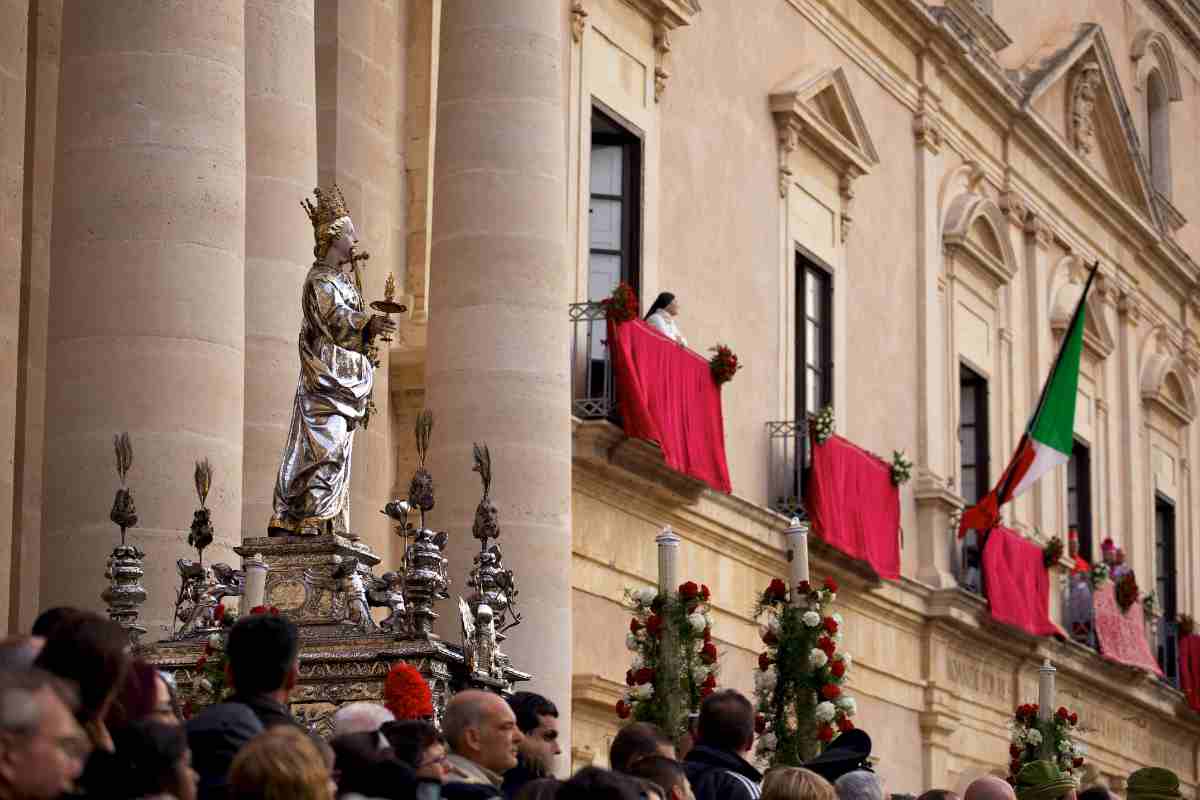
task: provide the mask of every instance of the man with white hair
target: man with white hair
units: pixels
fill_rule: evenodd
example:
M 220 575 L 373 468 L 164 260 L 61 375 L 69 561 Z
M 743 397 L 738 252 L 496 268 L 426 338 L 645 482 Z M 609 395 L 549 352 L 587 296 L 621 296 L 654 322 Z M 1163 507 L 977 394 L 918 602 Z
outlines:
M 394 714 L 380 704 L 365 702 L 353 702 L 339 708 L 333 717 L 334 736 L 356 733 L 377 733 L 383 724 L 394 720 Z
M 81 772 L 91 744 L 73 716 L 78 695 L 69 685 L 41 670 L 28 670 L 0 672 L 0 800 L 50 800 L 70 791 Z
M 883 793 L 882 786 L 878 777 L 875 773 L 864 770 L 855 770 L 836 779 L 835 788 L 839 800 L 883 800 Z

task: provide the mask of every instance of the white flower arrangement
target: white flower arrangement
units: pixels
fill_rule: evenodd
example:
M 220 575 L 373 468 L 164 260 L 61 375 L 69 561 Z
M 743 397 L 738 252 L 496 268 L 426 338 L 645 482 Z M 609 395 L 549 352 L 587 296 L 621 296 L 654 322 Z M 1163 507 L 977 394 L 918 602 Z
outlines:
M 208 643 L 215 649 L 219 649 L 223 648 L 223 643 L 221 635 L 219 632 L 213 632 L 208 638 Z
M 648 683 L 638 685 L 629 690 L 630 697 L 636 700 L 648 700 L 654 696 L 654 688 L 652 684 Z
M 843 651 L 838 651 L 834 657 L 837 660 L 843 661 L 847 670 L 852 666 L 852 659 L 850 653 Z
M 828 657 L 824 651 L 815 648 L 810 651 L 809 662 L 810 666 L 815 669 L 818 669 L 825 666 L 828 662 Z
M 645 661 L 643 657 L 640 653 L 635 653 L 631 660 L 631 668 L 635 671 L 645 667 Z
M 836 708 L 832 702 L 824 701 L 816 705 L 814 714 L 818 721 L 827 723 L 833 721 L 836 715 Z
M 913 467 L 913 462 L 907 458 L 903 451 L 898 450 L 893 452 L 893 458 L 891 464 L 891 479 L 894 484 L 899 486 L 910 481 Z
M 694 631 L 699 634 L 702 634 L 705 629 L 710 626 L 704 614 L 698 613 L 693 613 L 687 618 Z
M 1060 753 L 1069 754 L 1073 751 L 1071 741 L 1065 738 L 1060 740 L 1057 745 L 1057 749 Z
M 821 623 L 821 618 L 820 614 L 814 611 L 806 611 L 802 616 L 802 621 L 804 625 L 810 628 L 817 628 Z
M 847 717 L 853 717 L 857 711 L 857 707 L 855 699 L 847 695 L 841 695 L 835 702 L 836 706 L 842 710 Z
M 766 671 L 756 670 L 754 674 L 756 691 L 762 693 L 762 692 L 769 693 L 773 691 L 776 685 L 777 680 L 775 670 L 770 670 Z
M 813 419 L 812 423 L 814 432 L 814 437 L 817 444 L 823 444 L 834 433 L 834 413 L 832 405 L 827 405 L 820 410 Z
M 638 652 L 640 648 L 640 642 L 638 636 L 632 633 L 628 633 L 626 637 L 626 645 L 627 649 L 633 652 Z
M 776 615 L 772 614 L 768 616 L 766 627 L 767 630 L 772 633 L 778 635 L 781 629 L 781 623 L 779 617 Z
M 1090 570 L 1089 579 L 1093 590 L 1097 589 L 1110 579 L 1110 574 L 1109 567 L 1102 561 L 1093 565 Z
M 1035 728 L 1030 728 L 1026 735 L 1026 740 L 1027 744 L 1035 746 L 1040 746 L 1043 740 L 1043 737 L 1041 732 Z
M 644 606 L 649 606 L 658 595 L 657 589 L 647 587 L 634 590 L 631 594 L 633 601 L 639 605 Z

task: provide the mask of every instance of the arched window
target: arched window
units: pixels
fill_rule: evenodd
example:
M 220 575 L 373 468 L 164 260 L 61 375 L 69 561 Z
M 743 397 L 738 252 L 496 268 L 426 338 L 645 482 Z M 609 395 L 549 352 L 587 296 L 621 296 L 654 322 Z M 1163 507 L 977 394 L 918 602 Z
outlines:
M 1147 107 L 1146 129 L 1148 138 L 1148 157 L 1153 187 L 1158 193 L 1169 199 L 1171 195 L 1170 162 L 1170 126 L 1168 104 L 1170 100 L 1166 83 L 1159 70 L 1155 69 L 1148 74 L 1146 87 Z

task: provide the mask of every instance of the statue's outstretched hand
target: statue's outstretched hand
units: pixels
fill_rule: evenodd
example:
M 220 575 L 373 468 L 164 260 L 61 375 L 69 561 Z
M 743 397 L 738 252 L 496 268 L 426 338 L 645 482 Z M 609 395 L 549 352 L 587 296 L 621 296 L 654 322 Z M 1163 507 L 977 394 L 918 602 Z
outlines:
M 382 334 L 390 335 L 396 332 L 398 328 L 397 323 L 384 315 L 375 314 L 371 316 L 367 326 L 367 335 L 368 339 L 373 339 Z

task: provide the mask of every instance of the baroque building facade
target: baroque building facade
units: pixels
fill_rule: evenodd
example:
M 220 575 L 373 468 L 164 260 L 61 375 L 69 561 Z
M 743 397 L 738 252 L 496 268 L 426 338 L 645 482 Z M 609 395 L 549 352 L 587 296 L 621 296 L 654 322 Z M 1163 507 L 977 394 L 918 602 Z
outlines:
M 3 0 L 6 46 L 0 50 L 0 231 L 8 290 L 1 307 L 0 618 L 10 631 L 26 630 L 39 609 L 65 603 L 98 608 L 111 529 L 111 434 L 129 430 L 137 453 L 130 477 L 141 519 L 130 540 L 147 552 L 147 639 L 169 631 L 176 558 L 185 555 L 193 461 L 214 463 L 212 559 L 229 561 L 242 536 L 262 536 L 296 376 L 297 295 L 312 249 L 296 203 L 318 182 L 340 184 L 371 257 L 364 293 L 377 298 L 392 271 L 411 308 L 376 380 L 377 422 L 357 435 L 351 525 L 391 565 L 400 555 L 379 508 L 403 491 L 416 458 L 409 437 L 416 411 L 429 406 L 437 420 L 429 463 L 440 485 L 433 525 L 448 529 L 461 587 L 475 499 L 470 442 L 487 441 L 494 455 L 506 561 L 520 576 L 527 621 L 507 643 L 516 661 L 565 712 L 572 764 L 604 763 L 627 665 L 623 589 L 655 581 L 654 533 L 668 523 L 683 537 L 680 574 L 712 586 L 724 685 L 750 690 L 760 642 L 749 612 L 764 584 L 785 571 L 782 544 L 798 464 L 788 454 L 806 413 L 831 403 L 838 432 L 873 452 L 908 451 L 917 466 L 901 495 L 902 579 L 880 584 L 861 565 L 816 544 L 814 568 L 839 578 L 861 726 L 870 732 L 890 792 L 963 787 L 976 775 L 1005 769 L 1012 706 L 1036 697 L 1036 665 L 1049 656 L 1059 667 L 1060 696 L 1079 713 L 1094 777 L 1121 791 L 1128 772 L 1147 763 L 1175 768 L 1193 798 L 1200 778 L 1200 721 L 1174 686 L 1108 663 L 1084 644 L 1033 639 L 991 623 L 951 532 L 955 512 L 988 490 L 1018 440 L 1092 263 L 1100 268 L 1089 299 L 1073 461 L 1006 510 L 1009 524 L 1036 541 L 1076 528 L 1089 561 L 1110 536 L 1164 605 L 1160 647 L 1169 662 L 1176 615 L 1198 611 L 1195 523 L 1200 308 L 1199 219 L 1200 12 L 1190 0 L 1037 3 L 972 0 L 236 0 L 173 4 L 157 0 Z M 675 292 L 694 349 L 727 342 L 746 366 L 722 391 L 732 495 L 718 494 L 666 468 L 654 446 L 627 439 L 608 418 L 603 345 L 585 314 L 620 279 L 632 284 L 646 307 L 659 291 Z M 1062 621 L 1065 563 L 1054 568 L 1052 615 Z

